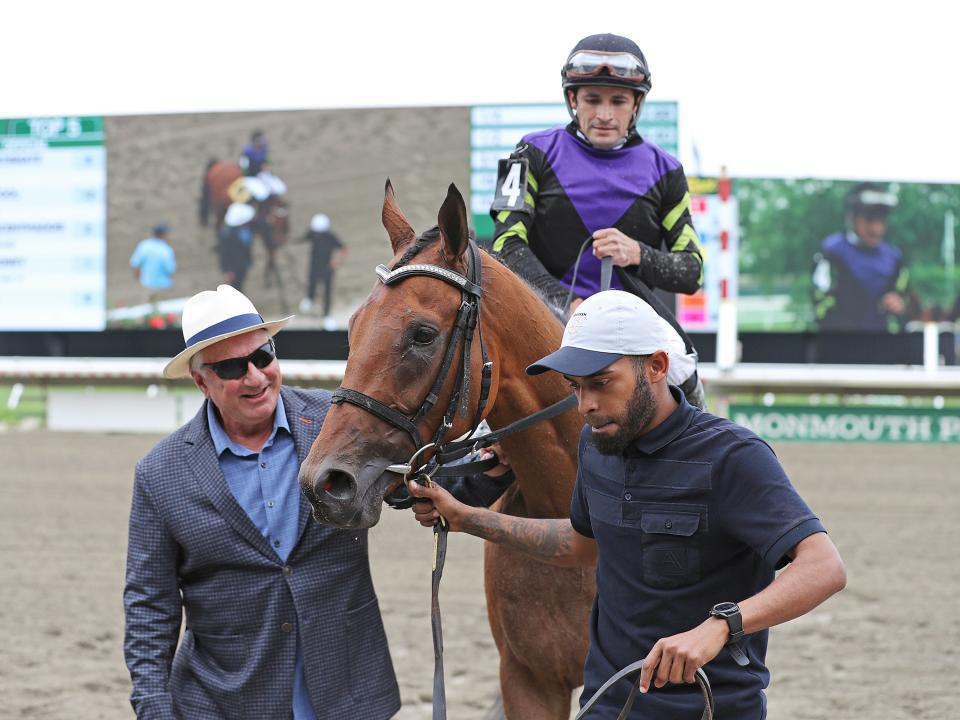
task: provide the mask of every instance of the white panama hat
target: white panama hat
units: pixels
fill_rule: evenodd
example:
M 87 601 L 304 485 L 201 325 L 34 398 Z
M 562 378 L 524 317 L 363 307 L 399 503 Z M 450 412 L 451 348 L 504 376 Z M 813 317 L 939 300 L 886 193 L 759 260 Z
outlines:
M 243 225 L 251 221 L 256 216 L 256 210 L 250 205 L 243 203 L 232 203 L 227 209 L 224 218 L 224 222 L 227 226 L 236 227 Z
M 310 222 L 310 230 L 318 233 L 328 231 L 331 225 L 329 217 L 321 212 L 313 216 Z
M 248 298 L 230 285 L 219 285 L 216 291 L 203 291 L 190 298 L 185 304 L 182 316 L 182 328 L 186 348 L 168 363 L 163 370 L 164 377 L 171 379 L 190 377 L 189 360 L 199 351 L 215 343 L 230 337 L 263 328 L 272 336 L 281 330 L 294 316 L 289 316 L 277 321 L 265 321 Z

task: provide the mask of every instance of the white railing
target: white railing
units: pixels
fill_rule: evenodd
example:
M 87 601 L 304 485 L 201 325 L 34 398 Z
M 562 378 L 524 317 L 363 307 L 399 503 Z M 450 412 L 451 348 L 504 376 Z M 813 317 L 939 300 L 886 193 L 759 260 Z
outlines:
M 19 401 L 25 384 L 43 386 L 46 424 L 49 429 L 130 432 L 163 432 L 173 430 L 194 415 L 203 399 L 190 380 L 168 381 L 161 376 L 167 358 L 87 358 L 1 357 L 0 362 L 0 383 L 13 386 L 6 403 L 12 410 Z M 743 364 L 724 370 L 713 364 L 701 364 L 700 371 L 714 411 L 726 416 L 734 399 L 763 395 L 770 403 L 777 394 L 826 394 L 844 398 L 869 395 L 919 396 L 934 397 L 934 406 L 943 407 L 945 397 L 960 397 L 960 367 Z M 282 360 L 284 382 L 293 385 L 335 387 L 341 382 L 346 365 L 345 361 Z
M 960 394 L 960 367 L 792 364 L 740 364 L 723 371 L 713 363 L 700 364 L 700 374 L 711 393 L 816 392 L 843 394 L 887 393 L 894 394 L 945 395 Z M 187 383 L 191 381 L 166 381 L 161 374 L 167 358 L 90 358 L 0 357 L 0 383 L 73 384 L 115 384 L 139 385 Z M 287 360 L 282 360 L 284 380 L 289 384 L 310 385 L 336 385 L 341 379 L 347 362 L 331 360 Z

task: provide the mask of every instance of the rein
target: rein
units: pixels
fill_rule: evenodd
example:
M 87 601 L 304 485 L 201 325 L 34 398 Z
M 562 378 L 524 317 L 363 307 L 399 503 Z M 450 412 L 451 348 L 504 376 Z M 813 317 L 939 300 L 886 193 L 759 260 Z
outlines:
M 582 720 L 603 695 L 616 683 L 634 673 L 638 673 L 637 678 L 632 685 L 630 693 L 616 720 L 627 720 L 639 688 L 640 676 L 644 663 L 642 659 L 627 666 L 615 674 L 605 682 L 579 711 L 574 720 Z M 704 701 L 704 710 L 700 720 L 714 720 L 714 699 L 708 678 L 702 669 L 696 670 L 695 681 L 699 688 Z

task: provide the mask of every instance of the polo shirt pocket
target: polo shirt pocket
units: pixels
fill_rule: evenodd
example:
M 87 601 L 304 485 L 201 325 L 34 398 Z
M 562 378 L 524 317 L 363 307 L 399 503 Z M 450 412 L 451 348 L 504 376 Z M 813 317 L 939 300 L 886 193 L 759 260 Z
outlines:
M 701 578 L 700 541 L 697 535 L 701 521 L 700 513 L 657 509 L 642 512 L 640 526 L 643 534 L 641 541 L 643 573 L 644 582 L 654 588 L 671 589 L 697 582 Z

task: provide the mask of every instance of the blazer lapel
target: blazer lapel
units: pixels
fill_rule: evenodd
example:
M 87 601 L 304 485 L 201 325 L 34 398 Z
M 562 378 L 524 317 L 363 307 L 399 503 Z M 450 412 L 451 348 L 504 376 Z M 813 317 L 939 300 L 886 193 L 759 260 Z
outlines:
M 319 433 L 321 422 L 318 416 L 312 409 L 307 407 L 300 397 L 284 388 L 281 391 L 288 421 L 298 454 L 298 462 L 301 466 L 310 451 L 313 442 Z M 312 509 L 304 494 L 300 492 L 297 543 L 303 534 L 311 515 Z
M 231 492 L 221 470 L 207 425 L 206 414 L 206 403 L 192 422 L 192 432 L 187 437 L 186 442 L 189 446 L 186 453 L 187 463 L 201 487 L 219 513 L 224 517 L 234 530 L 265 555 L 274 559 L 278 556 Z

